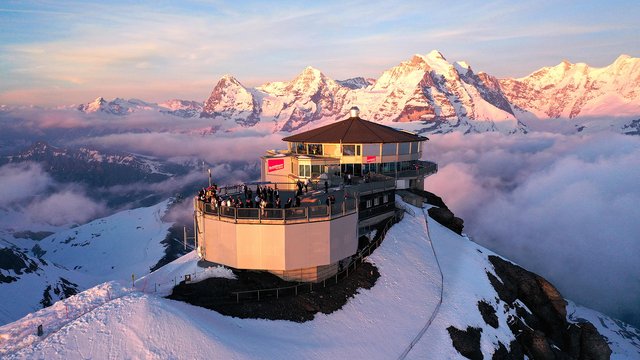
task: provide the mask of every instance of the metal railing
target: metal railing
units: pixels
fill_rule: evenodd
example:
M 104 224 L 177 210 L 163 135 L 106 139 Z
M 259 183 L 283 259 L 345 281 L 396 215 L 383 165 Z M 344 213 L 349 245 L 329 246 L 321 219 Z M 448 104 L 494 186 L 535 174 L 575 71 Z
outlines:
M 352 214 L 357 212 L 357 201 L 354 199 L 346 199 L 340 203 L 329 205 L 318 205 L 301 207 L 285 208 L 241 208 L 222 206 L 216 207 L 209 203 L 203 202 L 196 198 L 195 199 L 196 208 L 205 214 L 218 217 L 218 220 L 239 223 L 260 223 L 265 222 L 272 223 L 305 222 L 324 221 Z
M 430 161 L 417 160 L 413 162 L 414 168 L 410 169 L 385 171 L 381 174 L 397 178 L 411 177 L 418 176 L 424 176 L 436 173 L 438 170 L 438 164 Z

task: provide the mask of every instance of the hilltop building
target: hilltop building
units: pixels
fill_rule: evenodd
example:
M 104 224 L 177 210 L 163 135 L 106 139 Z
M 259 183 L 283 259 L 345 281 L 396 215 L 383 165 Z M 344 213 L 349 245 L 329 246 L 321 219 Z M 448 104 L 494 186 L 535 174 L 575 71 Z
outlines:
M 395 215 L 395 189 L 422 188 L 424 178 L 438 170 L 435 163 L 419 160 L 423 155 L 422 145 L 428 138 L 361 119 L 357 108 L 352 108 L 348 119 L 284 138 L 288 146 L 287 150 L 269 151 L 261 159 L 261 183 L 251 185 L 251 189 L 261 186 L 277 189 L 281 199 L 296 199 L 293 206 L 282 208 L 271 205 L 256 206 L 227 206 L 195 199 L 195 221 L 199 255 L 205 260 L 238 269 L 264 270 L 275 274 L 286 280 L 305 281 L 320 281 L 337 273 L 342 263 L 357 253 L 360 235 L 366 232 L 369 227 Z M 236 189 L 224 189 L 223 198 L 231 193 L 250 204 L 252 200 Z
M 350 175 L 354 177 L 361 177 L 371 173 L 383 174 L 395 178 L 397 189 L 416 188 L 422 189 L 424 177 L 433 170 L 434 163 L 419 161 L 423 154 L 423 144 L 428 138 L 359 118 L 359 108 L 353 107 L 348 119 L 287 137 L 282 140 L 288 144 L 288 149 L 283 151 L 271 151 L 262 157 L 261 175 L 264 181 L 285 182 L 319 178 L 322 173 L 332 176 Z

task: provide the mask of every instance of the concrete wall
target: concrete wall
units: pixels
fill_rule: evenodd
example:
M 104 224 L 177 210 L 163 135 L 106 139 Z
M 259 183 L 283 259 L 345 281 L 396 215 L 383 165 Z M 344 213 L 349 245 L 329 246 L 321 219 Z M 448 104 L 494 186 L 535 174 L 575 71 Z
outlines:
M 358 242 L 357 228 L 358 214 L 355 213 L 331 220 L 290 224 L 270 224 L 238 223 L 219 221 L 212 215 L 198 215 L 199 242 L 203 249 L 205 260 L 241 269 L 268 270 L 292 270 L 329 265 L 356 253 Z

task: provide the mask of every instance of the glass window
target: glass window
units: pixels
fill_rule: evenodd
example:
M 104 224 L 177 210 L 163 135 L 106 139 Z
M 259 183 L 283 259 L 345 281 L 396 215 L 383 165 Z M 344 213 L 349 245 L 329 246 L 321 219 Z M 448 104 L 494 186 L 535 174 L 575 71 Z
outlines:
M 361 147 L 360 145 L 356 145 L 356 155 L 359 156 L 361 155 Z
M 371 208 L 372 206 L 372 200 L 367 200 L 366 203 L 366 208 Z
M 311 176 L 318 176 L 320 175 L 322 166 L 320 165 L 311 165 Z
M 380 148 L 379 144 L 363 144 L 362 155 L 365 156 L 380 156 Z
M 354 156 L 356 153 L 356 145 L 343 145 L 342 148 L 343 148 L 342 153 L 345 156 Z
M 407 142 L 405 143 L 399 143 L 399 154 L 409 154 L 411 149 L 411 143 Z
M 415 154 L 420 152 L 421 148 L 421 142 L 412 142 L 411 149 L 411 153 Z
M 363 173 L 367 173 L 369 172 L 376 173 L 378 170 L 378 164 L 374 163 L 370 163 L 372 164 L 363 164 Z
M 311 175 L 311 165 L 299 165 L 299 172 L 298 176 L 301 177 L 310 177 Z
M 323 155 L 322 146 L 322 144 L 307 144 L 307 148 L 308 154 L 313 155 Z
M 306 148 L 304 143 L 295 143 L 296 151 L 299 154 L 307 154 L 307 148 Z
M 382 150 L 382 154 L 383 156 L 396 155 L 396 143 L 390 143 L 388 144 L 383 144 Z
M 372 205 L 377 206 L 380 204 L 380 197 L 375 197 L 374 200 L 374 204 Z
M 389 198 L 388 194 L 384 194 L 383 197 L 383 203 L 388 203 L 389 199 Z

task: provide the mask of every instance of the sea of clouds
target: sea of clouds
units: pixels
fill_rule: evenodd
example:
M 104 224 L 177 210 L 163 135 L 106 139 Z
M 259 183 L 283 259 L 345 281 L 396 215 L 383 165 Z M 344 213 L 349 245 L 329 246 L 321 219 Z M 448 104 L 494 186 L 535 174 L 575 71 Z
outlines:
M 535 272 L 550 280 L 565 297 L 640 327 L 640 238 L 640 138 L 603 132 L 587 136 L 540 133 L 508 136 L 496 133 L 465 135 L 458 133 L 431 136 L 426 148 L 426 157 L 439 163 L 439 172 L 425 180 L 426 189 L 440 195 L 454 212 L 465 220 L 465 232 L 475 241 Z
M 504 135 L 499 133 L 430 135 L 425 148 L 425 157 L 439 163 L 439 172 L 425 180 L 426 188 L 442 197 L 451 209 L 465 220 L 465 231 L 472 239 L 552 281 L 566 297 L 640 327 L 640 261 L 636 260 L 640 251 L 640 181 L 640 138 L 605 132 L 589 135 L 565 135 L 541 132 L 517 135 Z M 211 164 L 214 181 L 220 184 L 231 184 L 255 180 L 258 175 L 256 163 L 266 149 L 283 148 L 282 134 L 272 132 L 269 127 L 224 129 L 211 134 L 211 119 L 185 119 L 163 114 L 135 113 L 123 117 L 100 114 L 84 114 L 72 109 L 49 111 L 30 109 L 0 112 L 0 122 L 7 132 L 0 136 L 6 148 L 44 139 L 58 146 L 88 146 L 106 150 L 126 151 L 178 162 L 197 158 Z M 62 184 L 54 181 L 39 164 L 8 164 L 0 168 L 0 209 L 7 214 L 27 214 L 5 219 L 12 227 L 39 230 L 39 225 L 66 225 L 83 222 L 113 212 L 102 201 L 87 196 L 87 188 L 77 184 Z M 114 195 L 136 192 L 137 188 L 169 193 L 174 189 L 199 181 L 204 185 L 208 181 L 202 169 L 154 184 L 141 183 L 121 185 L 106 189 L 106 193 Z M 190 202 L 186 200 L 169 214 L 170 218 L 188 222 L 192 210 Z

